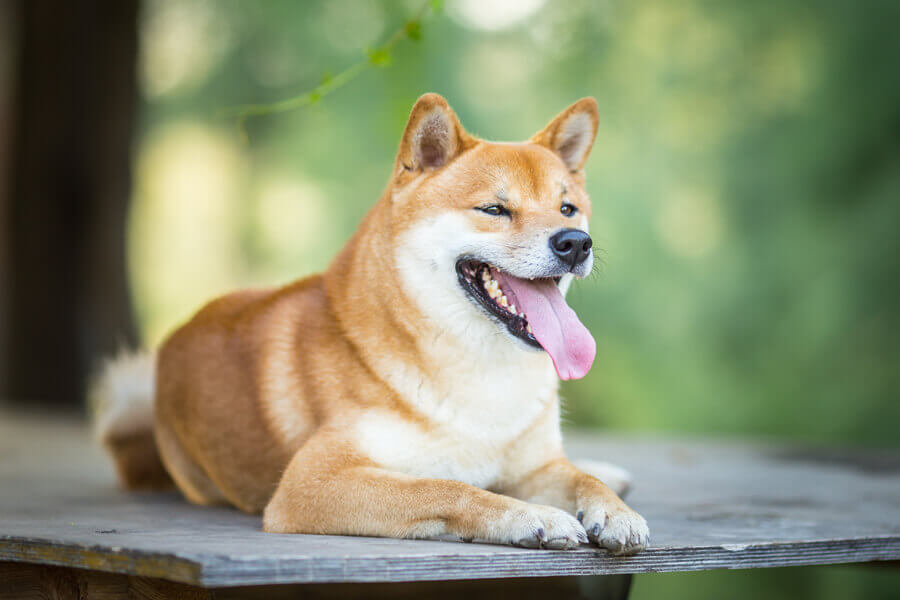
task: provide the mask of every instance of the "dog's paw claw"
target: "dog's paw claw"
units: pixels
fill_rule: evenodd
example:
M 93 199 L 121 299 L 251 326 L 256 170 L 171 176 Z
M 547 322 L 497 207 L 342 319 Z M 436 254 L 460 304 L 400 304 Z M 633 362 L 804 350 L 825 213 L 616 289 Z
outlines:
M 571 515 L 561 510 L 552 507 L 537 505 L 528 505 L 524 510 L 511 514 L 509 520 L 501 526 L 510 528 L 511 532 L 520 531 L 525 527 L 525 532 L 511 535 L 507 542 L 516 545 L 528 548 L 542 548 L 560 550 L 576 549 L 580 544 L 588 541 L 587 535 L 580 523 Z
M 645 520 L 637 513 L 627 508 L 614 510 L 610 513 L 602 509 L 588 510 L 585 519 L 585 525 L 591 543 L 603 548 L 616 555 L 628 555 L 637 553 L 649 546 L 649 531 Z

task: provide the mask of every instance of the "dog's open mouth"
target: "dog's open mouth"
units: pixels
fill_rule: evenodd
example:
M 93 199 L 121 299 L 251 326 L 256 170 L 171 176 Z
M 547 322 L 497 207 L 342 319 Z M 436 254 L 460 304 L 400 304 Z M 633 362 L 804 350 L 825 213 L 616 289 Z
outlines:
M 503 323 L 514 336 L 537 348 L 543 349 L 535 337 L 523 311 L 512 302 L 501 287 L 499 281 L 492 273 L 499 273 L 496 269 L 486 263 L 464 259 L 457 262 L 457 272 L 461 283 L 466 291 L 492 315 Z
M 456 264 L 457 275 L 461 285 L 471 298 L 515 337 L 534 347 L 544 349 L 550 356 L 561 380 L 582 378 L 591 367 L 596 349 L 594 340 L 572 309 L 567 305 L 558 287 L 559 278 L 523 279 L 502 271 L 489 264 L 469 258 L 462 258 Z

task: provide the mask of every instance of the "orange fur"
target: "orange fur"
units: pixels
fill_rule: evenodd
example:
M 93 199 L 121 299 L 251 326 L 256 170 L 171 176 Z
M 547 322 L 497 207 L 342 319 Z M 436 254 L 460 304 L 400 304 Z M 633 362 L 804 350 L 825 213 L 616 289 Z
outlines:
M 573 225 L 559 210 L 561 193 L 580 210 L 585 228 L 591 209 L 582 169 L 597 129 L 598 113 L 593 98 L 574 103 L 528 143 L 490 143 L 467 134 L 444 99 L 430 93 L 417 101 L 402 139 L 392 177 L 383 195 L 327 271 L 278 289 L 238 292 L 212 301 L 164 342 L 157 355 L 154 429 L 160 456 L 176 483 L 191 501 L 209 504 L 226 502 L 248 512 L 263 512 L 266 531 L 413 537 L 452 537 L 558 548 L 572 547 L 588 538 L 616 552 L 635 552 L 647 544 L 646 524 L 600 481 L 575 469 L 564 456 L 560 436 L 556 377 L 545 354 L 515 347 L 495 334 L 488 340 L 504 354 L 495 372 L 512 383 L 526 373 L 534 381 L 521 398 L 503 398 L 512 409 L 492 406 L 492 398 L 479 399 L 479 389 L 466 390 L 468 372 L 493 369 L 469 357 L 469 340 L 428 313 L 427 304 L 411 287 L 416 272 L 405 266 L 408 254 L 429 251 L 414 237 L 442 217 L 477 236 L 483 234 L 502 240 L 501 247 L 522 246 L 554 229 Z M 470 209 L 502 192 L 514 216 L 498 220 Z M 459 317 L 480 332 L 493 325 L 474 313 Z M 492 373 L 486 372 L 483 385 L 493 385 Z M 424 269 L 439 271 L 436 260 Z

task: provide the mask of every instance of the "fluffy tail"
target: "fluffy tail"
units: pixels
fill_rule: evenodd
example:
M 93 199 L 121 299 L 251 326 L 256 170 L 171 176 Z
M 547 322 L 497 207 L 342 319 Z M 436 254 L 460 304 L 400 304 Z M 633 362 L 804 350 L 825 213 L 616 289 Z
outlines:
M 113 458 L 120 482 L 125 489 L 134 490 L 163 489 L 172 487 L 173 483 L 160 458 L 155 441 L 153 429 L 154 418 L 153 413 L 155 357 L 152 353 L 123 353 L 107 361 L 91 385 L 90 396 L 95 437 Z

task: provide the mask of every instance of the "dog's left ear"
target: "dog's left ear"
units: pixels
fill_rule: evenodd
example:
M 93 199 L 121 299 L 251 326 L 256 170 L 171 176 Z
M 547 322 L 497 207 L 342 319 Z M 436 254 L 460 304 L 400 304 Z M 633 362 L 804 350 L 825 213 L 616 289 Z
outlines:
M 592 147 L 599 126 L 599 114 L 597 102 L 594 98 L 588 97 L 577 101 L 557 116 L 541 131 L 531 138 L 532 142 L 545 146 L 557 154 L 572 173 L 579 171 L 583 168 Z
M 416 171 L 425 171 L 440 168 L 447 164 L 461 152 L 473 143 L 473 138 L 464 131 L 457 117 L 445 99 L 437 94 L 429 93 L 420 97 L 414 106 L 402 138 L 397 158 L 397 170 Z

